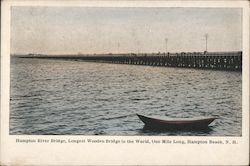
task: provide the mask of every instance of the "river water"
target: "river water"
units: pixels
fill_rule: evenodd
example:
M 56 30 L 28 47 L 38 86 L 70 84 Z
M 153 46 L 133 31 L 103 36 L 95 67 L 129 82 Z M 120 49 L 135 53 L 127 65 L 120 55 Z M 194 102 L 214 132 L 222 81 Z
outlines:
M 138 135 L 159 135 L 198 136 L 202 135 L 213 136 L 241 136 L 242 114 L 242 72 L 236 72 L 174 68 L 130 65 L 98 63 L 63 60 L 37 59 L 31 59 L 11 58 L 10 134 L 41 135 L 117 135 L 125 136 Z M 166 118 L 182 118 L 215 116 L 220 118 L 212 122 L 208 130 L 196 131 L 153 131 L 143 129 L 143 124 L 134 113 L 150 116 L 156 116 Z

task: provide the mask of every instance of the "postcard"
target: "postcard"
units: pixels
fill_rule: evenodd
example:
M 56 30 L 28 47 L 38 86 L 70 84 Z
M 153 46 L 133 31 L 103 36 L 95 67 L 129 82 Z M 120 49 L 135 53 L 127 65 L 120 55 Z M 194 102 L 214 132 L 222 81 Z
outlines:
M 14 1 L 3 1 L 1 8 L 1 143 L 1 164 L 6 165 L 230 165 L 249 165 L 249 1 L 243 1 L 50 1 Z

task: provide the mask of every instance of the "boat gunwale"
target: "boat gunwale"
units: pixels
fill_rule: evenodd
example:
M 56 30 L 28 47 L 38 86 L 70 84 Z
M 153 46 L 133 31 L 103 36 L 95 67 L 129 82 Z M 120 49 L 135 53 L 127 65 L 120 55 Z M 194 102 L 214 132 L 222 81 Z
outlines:
M 206 126 L 206 127 L 216 119 L 219 119 L 216 117 L 206 118 L 194 120 L 183 120 L 185 121 L 179 120 L 165 120 L 161 119 L 153 118 L 138 114 L 136 114 L 143 123 L 147 126 L 156 126 L 160 127 L 164 126 L 169 127 L 202 127 Z M 195 126 L 198 125 L 200 126 Z

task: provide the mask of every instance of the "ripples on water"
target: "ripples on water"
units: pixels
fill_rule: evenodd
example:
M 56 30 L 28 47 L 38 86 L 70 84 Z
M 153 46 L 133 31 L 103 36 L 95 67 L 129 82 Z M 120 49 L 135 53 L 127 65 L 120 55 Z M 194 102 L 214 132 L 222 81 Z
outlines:
M 236 72 L 189 69 L 141 66 L 72 61 L 37 59 L 27 59 L 11 58 L 11 65 L 10 134 L 35 134 L 39 135 L 44 134 L 91 135 L 203 135 L 226 136 L 241 136 L 242 112 L 241 99 L 242 73 Z M 151 116 L 158 116 L 174 118 L 209 116 L 218 116 L 221 118 L 214 121 L 211 125 L 210 130 L 202 131 L 163 131 L 165 132 L 143 130 L 143 124 L 138 118 L 135 113 Z

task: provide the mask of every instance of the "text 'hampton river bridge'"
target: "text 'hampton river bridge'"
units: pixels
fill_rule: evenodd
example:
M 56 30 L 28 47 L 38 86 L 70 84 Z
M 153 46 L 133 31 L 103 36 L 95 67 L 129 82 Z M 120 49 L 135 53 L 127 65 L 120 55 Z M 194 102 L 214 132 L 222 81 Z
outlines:
M 153 66 L 172 67 L 189 68 L 210 69 L 221 70 L 242 71 L 242 51 L 237 52 L 206 52 L 184 53 L 169 53 L 147 54 L 105 54 L 83 55 L 37 55 L 21 56 L 19 57 L 26 58 L 35 58 L 58 59 L 71 60 L 84 61 L 96 62 L 111 63 L 120 64 L 143 65 Z

